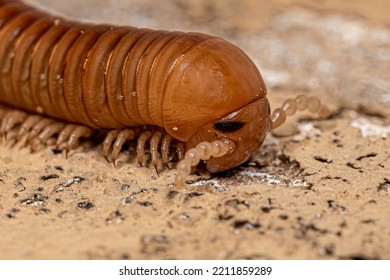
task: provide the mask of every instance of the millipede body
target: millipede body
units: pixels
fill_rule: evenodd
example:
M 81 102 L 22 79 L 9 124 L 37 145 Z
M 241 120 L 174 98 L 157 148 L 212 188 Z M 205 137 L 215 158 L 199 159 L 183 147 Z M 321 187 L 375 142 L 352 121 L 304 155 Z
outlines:
M 2 119 L 0 133 L 4 136 L 13 128 L 19 128 L 17 140 L 26 136 L 31 143 L 42 142 L 57 134 L 57 145 L 65 144 L 67 151 L 80 136 L 89 137 L 94 129 L 104 129 L 108 132 L 103 144 L 103 152 L 106 158 L 112 148 L 111 156 L 114 162 L 124 142 L 130 139 L 137 139 L 138 162 L 142 164 L 145 144 L 149 142 L 152 162 L 156 167 L 160 152 L 164 163 L 168 163 L 171 143 L 175 143 L 179 159 L 184 158 L 178 166 L 178 184 L 182 183 L 187 173 L 202 159 L 210 172 L 218 172 L 229 169 L 244 162 L 256 152 L 271 129 L 283 123 L 286 115 L 294 114 L 297 108 L 325 112 L 326 108 L 319 103 L 318 99 L 308 99 L 304 96 L 287 102 L 271 116 L 264 82 L 258 69 L 243 51 L 223 39 L 200 33 L 173 32 L 106 25 L 97 25 L 73 22 L 39 11 L 19 1 L 0 0 L 0 115 Z

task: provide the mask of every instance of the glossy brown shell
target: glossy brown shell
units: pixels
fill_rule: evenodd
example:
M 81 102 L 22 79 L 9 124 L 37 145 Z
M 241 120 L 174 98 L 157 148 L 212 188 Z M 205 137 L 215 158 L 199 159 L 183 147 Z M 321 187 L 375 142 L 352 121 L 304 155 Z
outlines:
M 173 137 L 181 141 L 187 141 L 199 128 L 263 97 L 266 93 L 265 86 L 257 69 L 248 57 L 238 48 L 222 39 L 199 33 L 172 32 L 102 25 L 90 25 L 68 21 L 46 14 L 17 1 L 0 1 L 0 103 L 8 106 L 70 122 L 81 124 L 94 128 L 117 129 L 147 125 L 155 125 L 163 128 Z

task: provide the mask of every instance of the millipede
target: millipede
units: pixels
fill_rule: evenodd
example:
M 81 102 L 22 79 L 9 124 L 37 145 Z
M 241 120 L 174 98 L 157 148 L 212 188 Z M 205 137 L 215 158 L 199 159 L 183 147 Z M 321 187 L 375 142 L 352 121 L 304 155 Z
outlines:
M 141 28 L 73 22 L 38 10 L 19 1 L 0 0 L 0 137 L 7 139 L 12 129 L 16 141 L 23 139 L 32 146 L 46 143 L 48 139 L 54 138 L 57 146 L 65 149 L 67 153 L 81 137 L 90 137 L 96 129 L 106 131 L 102 152 L 105 158 L 115 163 L 125 141 L 136 140 L 137 161 L 141 166 L 145 156 L 145 149 L 149 148 L 151 163 L 156 169 L 160 160 L 166 166 L 173 159 L 178 159 L 176 186 L 183 186 L 192 168 L 201 164 L 211 173 L 225 171 L 243 163 L 256 153 L 268 133 L 285 122 L 286 117 L 306 109 L 323 117 L 329 114 L 328 108 L 315 97 L 303 95 L 285 101 L 282 106 L 271 113 L 266 87 L 260 72 L 248 56 L 237 47 L 221 38 L 199 33 L 174 32 Z

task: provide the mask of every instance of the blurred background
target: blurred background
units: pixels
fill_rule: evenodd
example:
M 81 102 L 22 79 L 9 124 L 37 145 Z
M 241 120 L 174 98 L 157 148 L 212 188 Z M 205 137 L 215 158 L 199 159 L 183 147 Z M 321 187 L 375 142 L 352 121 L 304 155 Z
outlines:
M 168 0 L 164 1 L 144 0 L 97 0 L 85 1 L 67 0 L 26 0 L 28 3 L 71 19 L 160 29 L 194 31 L 202 32 L 222 37 L 234 43 L 244 50 L 255 62 L 263 75 L 268 87 L 271 104 L 279 105 L 288 96 L 303 93 L 317 94 L 335 110 L 342 108 L 351 108 L 370 115 L 389 117 L 390 93 L 390 33 L 389 22 L 390 1 L 384 0 L 321 0 L 269 0 L 265 1 L 251 0 L 219 0 L 215 1 L 201 0 Z

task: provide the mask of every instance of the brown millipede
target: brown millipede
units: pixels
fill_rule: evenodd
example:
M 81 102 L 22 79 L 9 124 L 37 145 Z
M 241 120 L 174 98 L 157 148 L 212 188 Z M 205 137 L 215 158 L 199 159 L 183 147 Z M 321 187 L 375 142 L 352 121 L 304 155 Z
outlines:
M 157 168 L 160 153 L 164 164 L 168 165 L 170 146 L 174 141 L 179 160 L 176 184 L 183 185 L 187 175 L 202 159 L 208 172 L 220 172 L 239 165 L 255 154 L 270 130 L 284 123 L 286 116 L 292 115 L 298 110 L 306 109 L 325 117 L 329 112 L 317 98 L 301 95 L 294 99 L 289 99 L 271 115 L 264 82 L 258 69 L 245 53 L 235 46 L 220 38 L 198 33 L 171 32 L 156 30 L 86 24 L 67 21 L 36 10 L 18 1 L 0 0 L 0 115 L 1 119 L 0 133 L 4 138 L 14 127 L 19 127 L 16 140 L 26 137 L 33 147 L 57 134 L 57 146 L 65 146 L 67 152 L 80 137 L 89 137 L 94 129 L 107 129 L 108 133 L 103 143 L 103 154 L 107 159 L 111 149 L 111 157 L 114 163 L 124 143 L 128 140 L 137 139 L 138 163 L 143 163 L 145 145 L 149 142 L 152 164 Z

